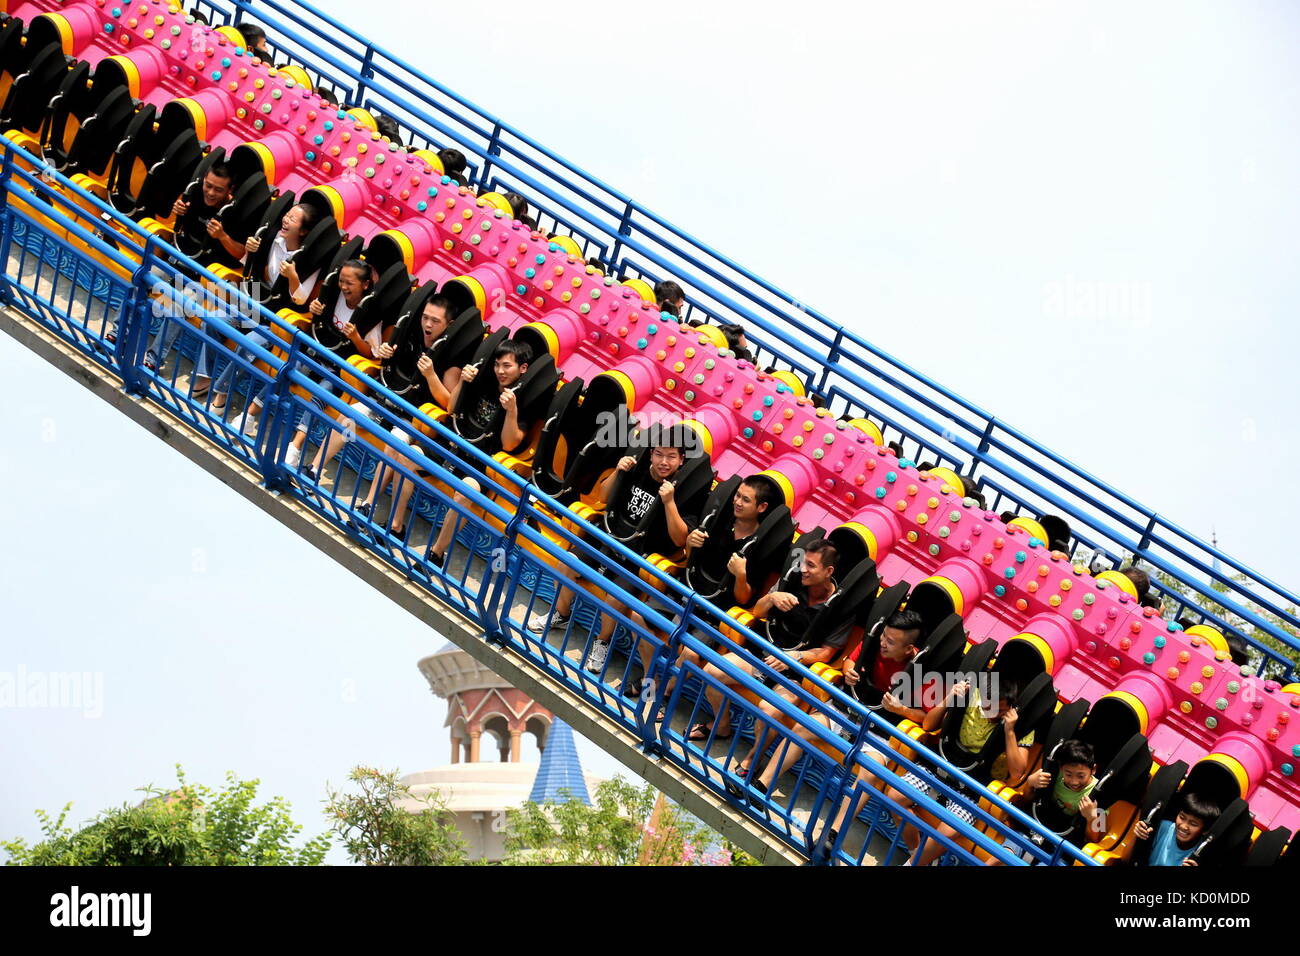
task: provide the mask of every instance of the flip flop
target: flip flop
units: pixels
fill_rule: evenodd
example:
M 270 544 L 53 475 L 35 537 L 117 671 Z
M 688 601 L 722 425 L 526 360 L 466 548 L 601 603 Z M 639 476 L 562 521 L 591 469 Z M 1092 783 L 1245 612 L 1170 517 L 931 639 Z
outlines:
M 699 723 L 692 727 L 690 733 L 686 739 L 693 741 L 701 741 L 708 740 L 713 728 L 712 724 Z M 734 735 L 734 728 L 726 734 L 713 734 L 713 740 L 730 740 Z

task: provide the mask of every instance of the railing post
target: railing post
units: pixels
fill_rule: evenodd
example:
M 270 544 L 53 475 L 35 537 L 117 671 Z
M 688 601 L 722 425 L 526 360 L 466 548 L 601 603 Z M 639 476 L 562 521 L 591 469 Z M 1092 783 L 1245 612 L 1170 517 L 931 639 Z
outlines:
M 0 168 L 0 260 L 6 267 L 0 275 L 0 303 L 7 304 L 13 300 L 13 280 L 9 277 L 7 267 L 12 239 L 13 218 L 9 208 L 9 194 L 12 180 L 14 164 L 12 149 L 5 147 L 3 164 Z
M 358 72 L 361 77 L 355 95 L 355 99 L 351 101 L 351 106 L 361 106 L 368 87 L 367 81 L 374 78 L 373 62 L 374 48 L 368 44 Z
M 836 334 L 829 351 L 816 389 L 820 393 L 824 393 L 826 383 L 831 373 L 832 368 L 838 361 L 840 354 L 840 347 L 843 339 L 844 331 L 842 327 L 837 329 Z
M 146 313 L 151 314 L 148 279 L 151 275 L 155 259 L 153 236 L 149 236 L 145 241 L 140 267 L 133 273 L 131 292 L 123 303 L 114 349 L 114 359 L 123 378 L 125 391 L 132 395 L 141 395 L 147 391 L 149 376 L 141 372 L 140 365 L 145 340 L 148 335 L 151 323 L 146 317 Z
M 286 358 L 274 380 L 271 395 L 263 414 L 270 415 L 270 427 L 259 438 L 258 458 L 265 486 L 272 491 L 282 490 L 289 485 L 281 462 L 292 432 L 286 425 L 288 417 L 292 410 L 291 389 L 291 372 L 297 361 L 300 351 L 300 336 L 296 333 L 292 338 Z
M 657 734 L 655 717 L 665 701 L 665 689 L 669 666 L 678 659 L 681 642 L 695 618 L 695 609 L 698 599 L 693 591 L 683 603 L 678 625 L 670 635 L 667 642 L 660 645 L 651 660 L 646 678 L 654 681 L 655 693 L 647 708 L 643 697 L 643 711 L 638 714 L 638 727 L 642 740 L 642 749 L 647 755 L 655 757 L 662 755 L 663 751 Z
M 507 551 L 505 573 L 495 574 L 495 559 L 489 562 L 487 576 L 495 575 L 491 584 L 490 594 L 485 602 L 483 595 L 489 589 L 481 586 L 477 602 L 484 627 L 484 638 L 492 643 L 504 646 L 507 642 L 505 631 L 505 615 L 510 604 L 502 599 L 507 582 L 518 580 L 522 569 L 523 549 L 518 546 L 518 534 L 530 511 L 530 501 L 534 496 L 533 485 L 529 483 L 521 487 L 515 511 L 503 529 L 503 544 Z
M 623 243 L 623 239 L 631 236 L 631 219 L 635 209 L 634 204 L 629 201 L 625 207 L 618 227 L 617 238 L 609 253 L 610 258 L 608 263 L 612 271 L 617 271 L 618 257 Z
M 486 152 L 484 164 L 480 172 L 479 180 L 480 186 L 486 186 L 488 182 L 493 163 L 492 159 L 499 156 L 501 147 L 500 138 L 502 130 L 500 123 L 495 123 L 493 129 Z
M 1148 523 L 1138 544 L 1137 551 L 1144 552 L 1150 543 L 1152 532 L 1158 523 L 1158 516 L 1155 514 L 1151 514 Z

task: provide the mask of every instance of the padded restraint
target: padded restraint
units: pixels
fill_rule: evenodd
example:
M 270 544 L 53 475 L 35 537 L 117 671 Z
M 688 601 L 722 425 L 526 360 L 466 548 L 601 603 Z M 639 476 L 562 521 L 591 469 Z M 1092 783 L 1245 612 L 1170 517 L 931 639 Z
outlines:
M 938 743 L 938 750 L 943 758 L 982 782 L 986 782 L 993 764 L 999 755 L 1005 752 L 1005 736 L 995 729 L 978 754 L 969 754 L 958 745 L 958 733 L 967 706 L 952 706 L 946 711 Z M 1022 737 L 1031 731 L 1040 732 L 1040 726 L 1053 711 L 1056 700 L 1056 693 L 1050 677 L 1042 672 L 1021 689 L 1017 706 L 1018 718 L 1016 729 L 1017 738 Z M 986 703 L 981 697 L 981 705 Z
M 1254 841 L 1245 865 L 1250 866 L 1270 866 L 1287 861 L 1287 844 L 1292 838 L 1291 831 L 1279 827 L 1261 833 Z
M 1250 847 L 1250 840 L 1254 826 L 1247 802 L 1238 797 L 1230 803 L 1211 827 L 1201 836 L 1200 841 L 1191 858 L 1197 861 L 1199 865 L 1220 867 L 1237 866 L 1243 864 Z
M 1119 800 L 1137 801 L 1141 796 L 1148 777 L 1152 760 L 1152 754 L 1146 737 L 1141 734 L 1135 734 L 1120 746 L 1109 759 L 1103 762 L 1099 752 L 1097 765 L 1101 768 L 1099 784 L 1094 793 L 1094 797 L 1102 808 L 1110 807 Z
M 636 551 L 641 540 L 663 513 L 663 503 L 657 496 L 633 529 L 611 527 L 611 516 L 621 514 L 633 487 L 650 473 L 653 448 L 672 443 L 662 437 L 663 431 L 659 426 L 652 426 L 634 437 L 635 444 L 643 444 L 635 465 L 628 472 L 617 472 L 602 519 L 603 530 Z M 675 487 L 674 496 L 680 510 L 691 512 L 697 504 L 702 506 L 713 483 L 714 474 L 709 456 L 701 454 L 687 458 L 673 479 Z
M 58 170 L 66 171 L 70 150 L 83 122 L 94 110 L 100 97 L 90 86 L 91 71 L 88 64 L 82 61 L 73 63 L 66 73 L 50 101 L 42 128 L 40 139 L 46 160 Z
M 868 558 L 861 561 L 844 576 L 843 581 L 826 601 L 813 608 L 807 632 L 806 643 L 812 646 L 819 646 L 846 624 L 853 621 L 860 622 L 870 611 L 872 601 L 879 590 L 880 582 L 875 563 Z M 783 634 L 776 630 L 781 627 L 782 615 L 777 611 L 761 622 L 763 637 L 775 644 L 783 644 Z
M 796 527 L 788 507 L 783 503 L 769 506 L 762 516 L 754 535 L 739 552 L 746 561 L 746 576 L 756 589 L 764 584 L 757 577 L 766 577 L 770 570 L 784 565 Z M 734 521 L 733 498 L 744 480 L 743 476 L 736 476 L 716 486 L 706 502 L 700 528 L 706 532 L 712 544 L 725 548 L 728 542 L 734 542 Z M 686 567 L 686 583 L 704 599 L 716 602 L 720 597 L 730 604 L 735 582 L 734 576 L 727 569 L 716 579 L 704 568 L 699 560 L 692 560 Z M 696 555 L 705 549 L 698 549 Z
M 51 102 L 69 72 L 72 61 L 64 55 L 60 43 L 50 43 L 34 53 L 27 68 L 15 77 L 0 111 L 0 122 L 6 128 L 17 128 L 36 135 L 44 124 Z
M 115 151 L 135 113 L 137 106 L 125 88 L 117 87 L 108 90 L 81 124 L 68 150 L 67 163 L 70 172 L 81 172 L 102 177 L 109 169 Z
M 114 150 L 114 156 L 109 172 L 108 185 L 110 200 L 118 211 L 128 214 L 137 207 L 139 193 L 147 176 L 148 168 L 161 158 L 162 144 L 155 133 L 156 107 L 147 103 L 142 105 L 130 120 Z
M 497 384 L 493 369 L 493 352 L 509 337 L 509 330 L 502 327 L 483 339 L 472 361 L 479 371 L 474 380 L 462 386 L 457 399 L 456 408 L 452 410 L 452 422 L 457 433 L 471 443 L 491 446 L 499 436 L 486 431 L 477 431 L 466 415 L 482 398 L 497 394 Z M 540 422 L 550 403 L 553 394 L 560 380 L 560 375 L 550 355 L 534 356 L 514 386 L 519 422 Z M 518 449 L 504 449 L 511 453 Z
M 609 376 L 597 375 L 582 391 L 580 401 L 568 407 L 567 413 L 552 423 L 550 412 L 539 441 L 539 453 L 544 445 L 554 468 L 554 458 L 562 443 L 566 453 L 564 471 L 573 480 L 561 482 L 561 490 L 569 497 L 576 495 L 568 489 L 574 485 L 581 485 L 577 494 L 589 491 L 598 473 L 616 465 L 624 438 L 635 430 L 635 418 L 627 408 L 624 393 Z M 543 344 L 525 327 L 515 332 L 516 340 L 530 345 L 536 355 L 549 354 Z M 593 446 L 598 440 L 603 447 Z M 448 283 L 453 287 L 459 283 Z
M 149 168 L 135 206 L 128 214 L 137 219 L 148 217 L 165 218 L 170 215 L 175 201 L 192 179 L 192 173 L 204 156 L 199 142 L 193 131 L 186 131 L 177 135 L 163 151 L 161 158 Z
M 288 191 L 272 198 L 261 214 L 251 234 L 260 240 L 260 244 L 258 250 L 249 253 L 244 265 L 244 278 L 257 282 L 261 286 L 265 285 L 265 271 L 269 258 L 272 245 L 282 225 L 283 218 L 296 203 L 293 191 Z M 270 288 L 266 287 L 266 293 L 269 297 Z
M 379 377 L 386 388 L 409 401 L 418 391 L 424 378 L 417 368 L 420 355 L 428 354 L 434 364 L 434 370 L 440 376 L 451 368 L 461 368 L 472 359 L 487 330 L 477 308 L 471 308 L 452 319 L 446 331 L 427 350 L 424 345 L 421 321 L 424 305 L 437 291 L 434 282 L 425 282 L 409 294 L 401 307 L 395 330 L 389 344 L 395 349 L 394 355 L 383 363 Z
M 534 480 L 542 490 L 566 504 L 591 491 L 600 477 L 615 466 L 622 455 L 618 442 L 609 440 L 612 436 L 631 434 L 635 426 L 635 420 L 618 394 L 606 389 L 583 388 L 582 379 L 576 379 L 563 385 L 553 399 L 540 435 L 534 461 Z
M 1139 808 L 1139 818 L 1155 830 L 1163 819 L 1172 819 L 1176 796 L 1182 783 L 1188 772 L 1188 764 L 1181 760 L 1159 768 L 1149 782 Z M 1131 865 L 1145 865 L 1149 857 L 1155 834 L 1149 839 L 1136 841 L 1133 853 L 1130 859 Z
M 327 217 L 316 223 L 293 256 L 298 278 L 304 282 L 316 273 L 335 263 L 339 264 L 352 256 L 348 254 L 353 248 L 352 243 L 340 249 L 341 237 L 336 223 L 332 217 Z M 276 276 L 265 302 L 267 308 L 274 312 L 287 308 L 297 312 L 303 312 L 308 306 L 293 299 L 290 293 L 289 280 L 283 276 Z M 352 240 L 358 250 L 361 239 Z M 332 309 L 332 303 L 326 303 L 327 309 Z M 274 238 L 274 233 L 270 233 L 271 242 Z M 268 242 L 264 242 L 262 248 L 266 248 Z

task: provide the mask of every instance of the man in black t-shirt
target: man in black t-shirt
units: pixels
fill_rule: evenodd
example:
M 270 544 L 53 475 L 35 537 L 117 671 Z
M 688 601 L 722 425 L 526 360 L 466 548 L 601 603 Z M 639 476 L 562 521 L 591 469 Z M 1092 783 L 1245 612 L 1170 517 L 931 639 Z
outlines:
M 497 385 L 465 415 L 467 421 L 476 427 L 482 426 L 482 433 L 488 437 L 476 444 L 479 449 L 488 456 L 503 450 L 512 453 L 517 452 L 526 440 L 531 422 L 521 421 L 515 389 L 532 359 L 531 346 L 509 338 L 498 346 L 493 354 L 493 371 Z M 440 568 L 458 524 L 456 511 L 452 510 L 447 513 L 436 540 L 430 545 L 426 557 L 429 562 Z M 475 364 L 462 369 L 459 380 L 449 393 L 449 408 L 455 409 L 462 387 L 474 381 L 480 371 Z M 482 491 L 475 478 L 463 477 L 464 483 L 475 491 Z M 457 492 L 454 501 L 463 506 L 468 506 L 470 501 Z
M 723 612 L 734 606 L 750 607 L 775 569 L 746 554 L 756 540 L 760 524 L 767 513 L 779 500 L 779 492 L 772 481 L 756 474 L 741 482 L 731 502 L 730 527 L 716 534 L 697 527 L 687 538 L 687 582 L 696 592 L 711 599 Z M 677 659 L 678 668 L 683 662 L 701 666 L 701 658 L 696 652 L 683 646 Z M 665 700 L 671 692 L 674 680 L 670 677 L 665 684 Z M 711 584 L 725 591 L 719 595 L 706 589 Z M 716 521 L 725 522 L 726 517 L 718 515 Z
M 216 214 L 233 199 L 235 185 L 232 174 L 226 164 L 216 163 L 206 173 L 201 184 L 201 202 L 193 203 L 186 202 L 183 194 L 175 200 L 172 210 L 174 218 L 172 242 L 182 253 L 193 258 L 208 247 L 211 254 L 203 256 L 205 265 L 216 263 L 232 268 L 240 268 L 246 252 L 245 240 L 229 236 Z M 176 317 L 164 322 L 145 355 L 144 364 L 151 371 L 156 371 L 167 357 L 176 339 L 187 325 Z M 200 398 L 208 392 L 211 382 L 208 352 L 204 343 L 194 365 L 192 398 Z M 114 324 L 105 335 L 110 344 L 116 341 L 117 328 Z M 188 267 L 179 267 L 184 276 L 197 280 L 199 276 Z
M 685 503 L 688 514 L 683 514 L 676 499 L 674 479 L 686 461 L 684 449 L 674 446 L 658 446 L 651 449 L 649 466 L 644 475 L 634 477 L 628 491 L 606 516 L 606 527 L 614 537 L 629 539 L 658 502 L 662 503 L 650 524 L 638 537 L 627 542 L 629 548 L 645 556 L 656 554 L 671 555 L 681 551 L 698 519 L 693 503 Z M 616 623 L 615 618 L 608 614 L 603 616 L 601 629 L 583 663 L 588 671 L 599 674 L 604 664 Z M 632 473 L 638 463 L 635 456 L 627 455 L 620 459 L 615 469 L 597 489 L 597 499 L 607 503 L 620 473 Z M 575 593 L 566 589 L 559 594 L 554 615 L 550 619 L 549 628 L 562 628 L 567 625 Z M 620 566 L 635 576 L 637 568 L 621 563 L 618 557 L 601 549 L 607 559 L 606 566 Z M 545 633 L 549 624 L 543 618 L 528 626 L 533 633 Z M 626 612 L 626 606 L 611 598 L 610 606 L 620 612 Z
M 181 252 L 191 256 L 198 254 L 207 246 L 211 249 L 213 261 L 231 268 L 239 268 L 246 253 L 245 241 L 228 235 L 216 214 L 233 199 L 235 185 L 228 166 L 219 163 L 214 165 L 206 172 L 201 185 L 201 202 L 187 203 L 183 196 L 177 199 L 172 210 L 175 220 L 175 245 Z
M 746 553 L 755 540 L 761 521 L 776 502 L 777 492 L 773 484 L 763 476 L 754 476 L 744 480 L 737 489 L 731 504 L 730 534 L 710 534 L 701 528 L 693 531 L 687 540 L 688 566 L 704 581 L 725 583 L 731 580 L 730 592 L 711 599 L 724 611 L 731 606 L 750 607 L 759 590 L 766 585 L 766 577 L 775 569 L 754 567 Z M 750 579 L 750 571 L 754 572 L 755 581 Z
M 761 662 L 771 671 L 782 672 L 790 669 L 787 658 L 805 666 L 829 661 L 845 647 L 852 627 L 851 616 L 831 633 L 818 637 L 810 633 L 817 608 L 830 600 L 837 590 L 833 576 L 839 557 L 837 550 L 827 541 L 821 540 L 809 545 L 802 558 L 800 583 L 787 591 L 771 591 L 757 602 L 753 611 L 755 619 L 772 619 L 767 631 L 768 637 L 785 655 L 766 654 Z M 730 707 L 724 704 L 723 691 L 708 683 L 705 693 L 715 717 L 714 724 L 696 724 L 687 738 L 693 740 L 726 739 L 732 736 Z M 764 681 L 769 687 L 774 686 L 773 678 L 766 670 L 735 653 L 726 655 L 725 660 L 737 668 Z M 714 664 L 705 666 L 705 673 L 729 688 L 738 686 L 738 679 Z M 801 673 L 789 675 L 796 681 L 803 677 Z M 792 696 L 781 690 L 782 695 L 792 700 Z M 776 712 L 764 710 L 770 716 Z

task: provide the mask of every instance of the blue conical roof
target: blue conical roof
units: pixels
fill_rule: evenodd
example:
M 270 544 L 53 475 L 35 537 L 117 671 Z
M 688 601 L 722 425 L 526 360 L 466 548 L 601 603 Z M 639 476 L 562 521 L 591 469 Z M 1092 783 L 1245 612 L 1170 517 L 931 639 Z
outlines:
M 558 803 L 576 799 L 589 806 L 590 802 L 571 727 L 556 717 L 548 731 L 538 770 L 529 798 L 534 803 L 554 802 Z

